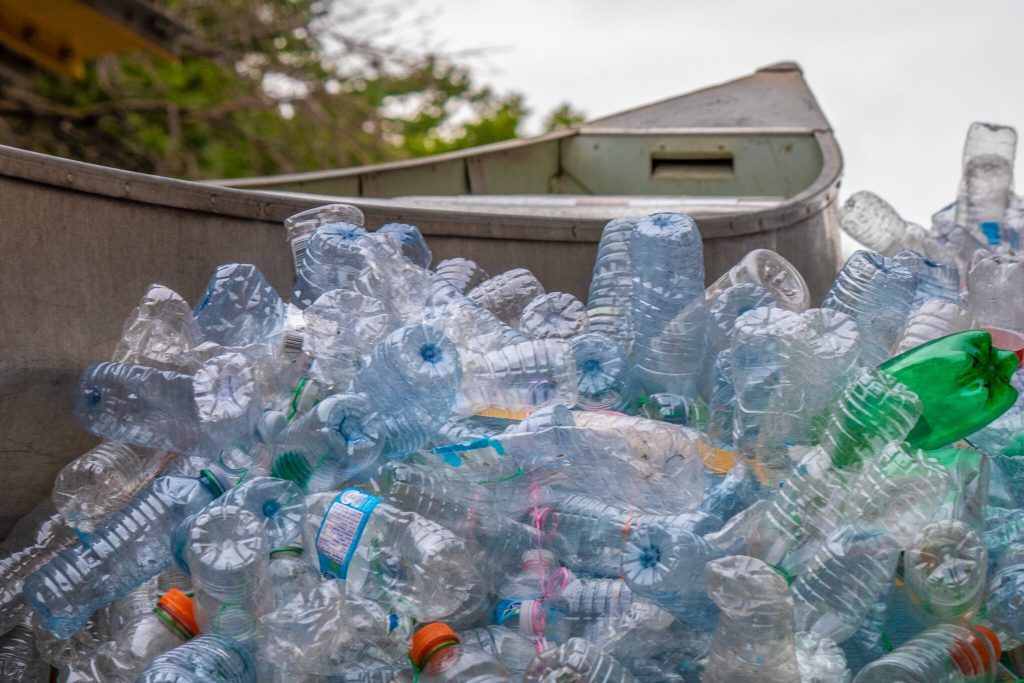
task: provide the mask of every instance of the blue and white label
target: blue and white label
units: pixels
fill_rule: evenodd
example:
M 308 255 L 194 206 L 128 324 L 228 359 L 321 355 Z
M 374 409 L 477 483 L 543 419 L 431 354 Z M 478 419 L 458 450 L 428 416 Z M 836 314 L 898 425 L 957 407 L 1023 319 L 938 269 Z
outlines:
M 335 498 L 322 521 L 316 537 L 316 546 L 321 572 L 343 580 L 347 578 L 348 569 L 360 539 L 374 509 L 381 499 L 356 488 L 350 488 L 344 490 Z
M 500 625 L 512 618 L 517 618 L 520 616 L 522 600 L 515 600 L 503 599 L 497 603 L 495 610 L 495 623 Z

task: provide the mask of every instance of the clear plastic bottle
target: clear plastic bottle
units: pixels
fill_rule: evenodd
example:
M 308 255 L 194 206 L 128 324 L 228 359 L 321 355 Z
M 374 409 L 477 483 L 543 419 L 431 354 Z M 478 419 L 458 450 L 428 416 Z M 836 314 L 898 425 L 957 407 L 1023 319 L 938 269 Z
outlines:
M 800 683 L 850 683 L 852 676 L 847 664 L 845 654 L 833 640 L 812 633 L 798 632 L 795 637 L 797 664 L 800 676 Z
M 107 518 L 121 508 L 144 486 L 149 483 L 169 460 L 170 454 L 164 451 L 156 451 L 117 442 L 106 441 L 67 464 L 57 475 L 52 493 L 54 503 L 66 521 L 80 533 L 90 533 Z
M 962 174 L 958 190 L 955 218 L 956 224 L 970 231 L 979 231 L 979 225 L 986 221 L 1002 221 L 1013 195 L 1013 175 L 1017 138 L 1016 131 L 1011 127 L 985 123 L 973 122 L 968 130 L 963 153 Z
M 379 227 L 373 234 L 379 236 L 386 236 L 396 247 L 409 262 L 421 268 L 429 268 L 432 258 L 432 254 L 422 234 L 418 228 L 412 225 L 401 223 L 388 223 Z
M 80 424 L 89 431 L 101 437 L 145 447 L 199 455 L 216 453 L 215 444 L 229 443 L 236 438 L 250 438 L 254 432 L 260 406 L 252 366 L 242 354 L 228 353 L 207 360 L 193 376 L 141 366 L 106 362 L 89 365 L 80 379 L 75 399 L 75 412 Z
M 720 352 L 714 360 L 712 366 L 708 399 L 706 432 L 714 447 L 731 449 L 733 445 L 734 425 L 736 406 L 736 397 L 732 377 L 732 351 L 730 347 Z
M 490 625 L 484 627 L 461 630 L 457 635 L 461 645 L 469 649 L 487 653 L 502 663 L 512 676 L 522 676 L 537 653 L 534 641 L 519 633 L 510 629 L 495 625 Z
M 943 520 L 924 527 L 904 553 L 904 580 L 913 604 L 930 621 L 947 621 L 969 619 L 976 614 L 983 604 L 988 573 L 988 549 L 978 533 L 965 523 L 955 520 Z
M 139 616 L 120 630 L 116 638 L 100 645 L 85 661 L 72 663 L 62 674 L 61 683 L 133 683 L 145 667 L 156 657 L 197 636 L 200 631 L 194 615 L 192 600 L 181 591 L 172 590 L 160 598 L 156 606 Z
M 348 223 L 334 222 L 320 225 L 310 235 L 304 251 L 302 261 L 297 263 L 296 283 L 291 298 L 292 304 L 304 309 L 327 291 L 351 288 L 362 270 L 374 259 L 380 243 L 371 237 L 362 227 Z
M 443 334 L 431 326 L 422 324 L 405 326 L 393 332 L 377 345 L 368 364 L 354 378 L 352 390 L 369 397 L 379 409 L 383 455 L 394 458 L 407 456 L 427 443 L 447 420 L 454 404 L 462 373 L 458 351 Z
M 137 683 L 252 683 L 256 681 L 255 665 L 251 655 L 245 647 L 226 637 L 213 634 L 204 634 L 154 658 L 138 677 Z
M 848 234 L 865 247 L 890 258 L 903 249 L 919 249 L 925 235 L 923 228 L 904 220 L 889 203 L 874 193 L 867 191 L 861 191 L 853 194 L 846 200 L 839 214 L 839 225 Z
M 485 584 L 468 543 L 441 525 L 416 513 L 402 511 L 359 489 L 349 488 L 338 494 L 328 493 L 307 498 L 307 513 L 302 537 L 308 558 L 324 572 L 345 580 L 348 593 L 380 602 L 399 614 L 410 616 L 420 622 L 443 619 L 458 623 L 461 619 L 468 622 L 483 615 L 486 608 L 482 588 Z
M 414 264 L 397 249 L 390 240 L 382 239 L 375 234 L 378 244 L 373 256 L 359 273 L 354 282 L 355 290 L 384 302 L 401 323 L 408 324 L 419 322 L 431 291 L 431 284 L 434 274 Z
M 800 314 L 809 307 L 811 299 L 809 288 L 799 271 L 788 261 L 776 252 L 766 249 L 755 249 L 750 252 L 705 291 L 705 299 L 710 306 L 730 286 L 746 283 L 758 285 L 767 290 L 776 300 L 779 306 Z
M 795 607 L 795 628 L 797 632 L 809 631 L 837 642 L 841 642 L 852 636 L 895 574 L 900 548 L 884 530 L 852 524 L 840 528 L 827 538 L 792 585 Z
M 573 337 L 570 341 L 578 382 L 578 406 L 588 410 L 610 410 L 629 413 L 639 402 L 641 391 L 631 364 L 620 343 L 610 336 L 594 332 Z
M 889 358 L 893 347 L 906 324 L 916 295 L 917 279 L 911 271 L 898 262 L 873 252 L 858 251 L 851 256 L 841 269 L 821 307 L 834 309 L 847 314 L 857 322 L 862 336 L 862 364 L 876 366 Z
M 903 331 L 893 349 L 893 355 L 898 355 L 911 349 L 938 338 L 970 329 L 971 319 L 967 311 L 959 304 L 943 299 L 930 299 L 920 304 L 909 317 Z
M 654 338 L 635 337 L 633 347 L 636 360 L 635 373 L 644 389 L 649 393 L 672 393 L 683 396 L 696 397 L 702 394 L 707 382 L 708 358 L 711 348 L 708 342 L 709 324 L 709 313 L 703 301 L 699 299 L 694 301 L 666 323 Z
M 738 318 L 745 313 L 756 308 L 777 306 L 777 301 L 769 291 L 758 285 L 750 283 L 741 283 L 725 288 L 709 308 L 708 342 L 715 354 L 730 346 L 732 333 Z
M 213 343 L 222 347 L 239 349 L 267 343 L 270 347 L 276 346 L 284 325 L 285 307 L 279 295 L 255 266 L 250 264 L 226 264 L 218 267 L 212 276 L 202 297 L 195 307 L 193 312 L 204 341 Z
M 195 616 L 202 632 L 224 635 L 242 643 L 254 635 L 258 618 L 271 606 L 267 582 L 269 555 L 268 542 L 261 522 L 254 514 L 238 506 L 218 503 L 201 512 L 191 525 L 187 539 L 186 556 L 195 591 Z
M 127 318 L 119 341 L 110 359 L 115 362 L 133 363 L 162 369 L 188 372 L 197 368 L 199 359 L 194 351 L 202 341 L 202 336 L 191 309 L 185 300 L 174 291 L 162 285 L 155 284 L 150 286 L 137 307 Z
M 18 521 L 0 546 L 0 551 L 4 555 L 0 559 L 0 634 L 7 632 L 23 619 L 28 612 L 22 591 L 25 579 L 33 572 L 61 552 L 73 546 L 78 540 L 65 523 L 64 519 L 55 509 L 51 500 L 44 500 Z
M 358 208 L 352 205 L 335 203 L 309 209 L 293 215 L 284 220 L 284 225 L 286 232 L 286 237 L 290 245 L 296 272 L 304 260 L 309 241 L 312 234 L 318 227 L 331 223 L 345 223 L 361 227 L 364 223 L 364 216 Z
M 608 222 L 602 232 L 589 289 L 587 309 L 592 331 L 614 337 L 625 344 L 630 342 L 632 334 L 631 315 L 633 283 L 633 271 L 629 243 L 638 218 L 617 218 Z
M 375 467 L 383 450 L 383 427 L 379 413 L 369 398 L 360 394 L 331 395 L 290 424 L 279 439 L 270 472 L 271 476 L 295 482 L 307 493 L 337 489 L 346 481 Z
M 230 489 L 216 501 L 216 505 L 234 506 L 255 514 L 262 527 L 271 548 L 281 547 L 295 540 L 301 532 L 301 524 L 305 514 L 305 500 L 297 485 L 293 482 L 271 477 L 256 476 L 248 479 Z
M 344 391 L 355 375 L 366 363 L 375 346 L 398 326 L 397 319 L 380 300 L 349 290 L 333 290 L 323 294 L 310 306 L 303 311 L 305 330 L 303 337 L 303 349 L 313 360 L 309 371 L 311 378 Z
M 463 359 L 463 373 L 459 409 L 462 414 L 485 412 L 509 413 L 520 418 L 546 405 L 560 404 L 570 407 L 576 404 L 578 379 L 570 343 L 560 340 L 546 339 L 528 341 L 504 347 L 483 355 L 467 354 Z
M 285 605 L 298 594 L 306 592 L 317 585 L 321 580 L 320 574 L 303 558 L 304 548 L 300 543 L 270 550 L 270 560 L 267 571 L 268 583 L 271 595 L 271 607 L 276 609 Z
M 907 643 L 863 668 L 854 679 L 855 683 L 891 683 L 895 681 L 910 683 L 950 683 L 983 682 L 994 683 L 1002 650 L 997 635 L 985 626 L 977 625 L 941 624 L 925 631 Z
M 505 683 L 510 680 L 510 673 L 500 661 L 488 653 L 461 645 L 459 638 L 453 630 L 444 623 L 433 622 L 420 627 L 414 634 L 409 656 L 418 673 L 418 679 L 424 683 Z
M 695 315 L 703 306 L 704 274 L 703 248 L 697 224 L 688 215 L 664 213 L 650 215 L 638 221 L 631 234 L 629 247 L 633 274 L 633 296 L 631 317 L 633 326 L 633 353 L 639 379 L 649 392 L 664 391 L 683 393 L 658 384 L 661 375 L 678 369 L 669 366 L 690 346 L 703 342 L 694 338 L 691 345 L 685 344 L 696 332 L 683 328 L 680 316 L 692 304 L 700 304 L 693 309 Z M 662 338 L 672 321 L 678 321 L 677 328 L 671 331 L 670 338 Z M 683 344 L 685 348 L 677 348 L 675 344 Z
M 913 308 L 917 308 L 927 301 L 937 299 L 948 301 L 957 304 L 962 303 L 960 292 L 960 272 L 956 265 L 933 261 L 913 250 L 902 250 L 894 255 L 893 259 L 899 262 L 909 269 L 915 276 L 917 280 L 917 286 Z
M 211 471 L 205 469 L 199 477 L 162 476 L 145 488 L 123 508 L 90 536 L 88 544 L 81 543 L 62 552 L 44 564 L 25 581 L 24 597 L 46 627 L 59 637 L 66 637 L 79 630 L 94 611 L 131 590 L 170 565 L 172 561 L 171 536 L 178 523 L 204 507 L 222 493 L 225 487 Z
M 569 339 L 577 335 L 586 333 L 590 327 L 586 309 L 582 303 L 572 295 L 564 292 L 550 292 L 536 297 L 524 308 L 518 324 L 518 329 L 528 337 L 534 339 Z
M 520 268 L 503 272 L 490 278 L 470 290 L 466 295 L 470 300 L 488 310 L 506 325 L 517 327 L 521 316 L 527 305 L 537 297 L 545 293 L 544 287 L 530 271 Z
M 729 556 L 708 563 L 705 576 L 711 598 L 721 610 L 709 657 L 701 679 L 705 683 L 736 683 L 762 681 L 799 681 L 793 623 L 793 600 L 788 583 L 779 572 L 758 559 L 744 556 Z
M 460 293 L 466 293 L 489 278 L 485 270 L 474 261 L 463 258 L 451 258 L 439 262 L 435 268 L 436 273 L 454 285 Z
M 50 680 L 50 667 L 40 656 L 35 646 L 31 629 L 26 623 L 19 623 L 0 637 L 0 680 L 12 683 L 42 683 Z
M 986 603 L 986 617 L 997 627 L 1005 631 L 1018 641 L 1024 640 L 1024 589 L 1024 544 L 1012 543 L 1001 552 L 987 592 Z
M 856 466 L 862 461 L 872 459 L 880 449 L 891 441 L 903 441 L 913 428 L 921 414 L 921 403 L 917 395 L 889 374 L 863 367 L 848 383 L 830 412 L 820 443 L 829 453 L 835 466 L 841 468 Z
M 566 680 L 578 681 L 582 683 L 635 683 L 637 679 L 620 663 L 614 658 L 598 649 L 595 645 L 581 638 L 571 638 L 565 644 L 538 654 L 529 667 L 523 679 L 525 683 L 553 683 Z
M 1018 295 L 1024 288 L 1024 256 L 978 251 L 971 261 L 967 276 L 968 295 L 968 309 L 974 324 L 979 327 L 995 327 L 1024 332 L 1024 307 Z

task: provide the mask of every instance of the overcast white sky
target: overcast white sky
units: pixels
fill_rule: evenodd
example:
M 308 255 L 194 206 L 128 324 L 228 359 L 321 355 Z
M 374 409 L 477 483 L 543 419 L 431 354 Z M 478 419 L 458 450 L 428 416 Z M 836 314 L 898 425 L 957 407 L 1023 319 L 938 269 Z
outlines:
M 868 188 L 887 198 L 907 218 L 926 225 L 932 212 L 955 198 L 963 136 L 972 120 L 1011 124 L 1024 134 L 1024 0 L 957 2 L 938 0 L 757 0 L 692 0 L 669 2 L 650 0 L 420 0 L 413 4 L 437 13 L 428 24 L 435 42 L 451 50 L 493 48 L 477 62 L 477 78 L 502 90 L 522 91 L 538 117 L 563 101 L 571 102 L 592 118 L 741 76 L 771 62 L 797 60 L 837 135 L 846 161 L 842 196 Z M 1024 164 L 1018 163 L 1016 177 L 1024 176 Z

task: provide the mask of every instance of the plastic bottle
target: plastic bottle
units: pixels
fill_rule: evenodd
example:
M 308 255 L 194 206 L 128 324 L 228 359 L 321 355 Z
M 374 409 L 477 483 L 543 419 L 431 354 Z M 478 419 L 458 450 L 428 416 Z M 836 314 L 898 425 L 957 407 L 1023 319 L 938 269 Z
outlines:
M 850 315 L 857 323 L 861 331 L 863 348 L 861 358 L 865 365 L 874 366 L 889 358 L 891 350 L 905 326 L 916 294 L 917 280 L 911 271 L 898 262 L 873 252 L 858 251 L 851 256 L 841 269 L 821 307 L 834 309 Z
M 891 683 L 896 680 L 908 683 L 940 683 L 995 682 L 998 664 L 1002 652 L 998 637 L 989 629 L 980 625 L 966 626 L 954 624 L 940 624 L 922 633 L 909 642 L 863 668 L 854 679 L 855 683 Z
M 474 302 L 460 292 L 456 286 L 436 273 L 432 279 L 430 292 L 425 309 L 422 313 L 424 322 L 433 326 L 440 331 L 454 343 L 460 351 L 470 351 L 476 353 L 484 353 L 501 348 L 510 344 L 526 341 L 526 337 L 517 330 L 507 325 L 488 310 Z
M 736 397 L 732 377 L 732 349 L 725 349 L 718 354 L 712 365 L 708 402 L 706 431 L 710 440 L 715 447 L 731 449 L 733 445 L 734 421 L 736 406 Z
M 174 291 L 162 285 L 155 284 L 150 286 L 137 307 L 127 318 L 121 336 L 110 359 L 115 362 L 133 363 L 162 369 L 189 372 L 198 366 L 199 361 L 194 351 L 202 341 L 202 335 L 187 302 Z
M 527 305 L 537 297 L 545 293 L 544 287 L 530 271 L 520 268 L 506 271 L 491 277 L 470 290 L 466 295 L 470 300 L 488 310 L 506 325 L 517 327 L 522 314 Z
M 378 243 L 373 255 L 357 276 L 353 284 L 356 290 L 384 302 L 398 320 L 405 324 L 420 322 L 423 309 L 430 295 L 432 281 L 434 274 L 414 264 L 397 249 L 391 241 L 374 234 Z
M 604 334 L 593 332 L 573 337 L 570 341 L 577 376 L 578 404 L 582 409 L 597 410 L 629 411 L 639 403 L 641 392 L 632 365 L 620 344 L 613 338 Z
M 536 647 L 533 640 L 517 632 L 502 626 L 490 625 L 484 627 L 461 630 L 457 635 L 461 645 L 470 650 L 485 652 L 502 663 L 512 676 L 521 676 L 526 670 L 536 654 Z
M 498 600 L 494 611 L 495 623 L 512 629 L 534 640 L 543 639 L 547 624 L 546 611 L 542 601 L 546 596 L 549 580 L 556 567 L 553 552 L 536 549 L 527 551 L 522 556 L 522 563 L 519 571 L 514 573 L 506 579 L 497 591 Z
M 648 393 L 673 393 L 679 395 L 696 397 L 702 393 L 707 382 L 709 345 L 708 340 L 709 314 L 704 302 L 698 299 L 687 306 L 674 317 L 668 320 L 654 338 L 635 337 L 633 347 L 636 358 L 635 374 L 643 387 Z
M 327 291 L 351 288 L 362 270 L 368 267 L 380 248 L 380 242 L 374 239 L 360 226 L 342 222 L 332 222 L 320 226 L 310 235 L 301 262 L 297 263 L 296 283 L 290 302 L 303 310 Z
M 260 522 L 254 514 L 234 505 L 216 504 L 201 512 L 191 525 L 187 540 L 186 555 L 195 590 L 195 615 L 202 632 L 227 636 L 239 642 L 247 641 L 254 634 L 257 619 L 271 606 L 267 582 L 269 551 L 266 535 Z
M 309 241 L 312 234 L 320 226 L 332 223 L 345 223 L 361 227 L 364 223 L 364 216 L 358 208 L 352 205 L 335 203 L 313 208 L 293 215 L 284 220 L 285 233 L 291 248 L 294 264 L 297 272 L 304 260 Z
M 381 300 L 348 290 L 333 290 L 323 294 L 311 305 L 303 311 L 305 330 L 303 337 L 303 349 L 313 360 L 309 376 L 318 381 L 345 391 L 357 372 L 364 366 L 375 346 L 398 326 L 398 321 Z
M 709 308 L 708 341 L 715 354 L 730 346 L 732 333 L 737 319 L 745 313 L 756 308 L 777 306 L 777 302 L 774 296 L 761 286 L 750 283 L 742 283 L 725 288 Z
M 173 590 L 162 596 L 154 608 L 141 615 L 120 631 L 116 638 L 101 645 L 83 662 L 72 664 L 62 676 L 62 683 L 132 683 L 153 659 L 199 634 L 199 628 L 194 616 L 192 600 L 181 591 Z
M 372 468 L 383 451 L 383 428 L 379 414 L 369 398 L 360 394 L 329 396 L 300 418 L 291 423 L 280 438 L 270 472 L 272 476 L 293 481 L 306 493 L 336 489 L 346 481 Z
M 898 355 L 923 344 L 945 336 L 970 329 L 971 321 L 969 314 L 961 305 L 942 299 L 931 299 L 922 303 L 910 316 L 893 350 L 893 355 Z
M 59 637 L 67 637 L 81 628 L 95 610 L 133 589 L 168 566 L 172 562 L 171 536 L 176 525 L 191 514 L 197 512 L 223 492 L 225 486 L 214 473 L 204 470 L 200 477 L 162 476 L 145 488 L 123 508 L 90 536 L 88 545 L 80 543 L 60 553 L 43 565 L 25 581 L 24 597 L 46 627 Z
M 482 615 L 486 609 L 482 588 L 484 580 L 474 562 L 467 542 L 435 522 L 415 513 L 402 511 L 359 489 L 349 488 L 338 494 L 321 494 L 307 501 L 307 513 L 303 534 L 303 542 L 311 562 L 318 564 L 322 572 L 345 580 L 349 594 L 362 596 L 383 603 L 397 613 L 410 616 L 421 622 L 444 618 L 457 623 L 460 619 L 469 621 Z
M 28 611 L 22 591 L 24 581 L 33 572 L 60 552 L 73 546 L 78 541 L 50 500 L 44 500 L 18 521 L 0 546 L 3 557 L 0 561 L 0 634 L 8 632 L 27 615 Z
M 908 444 L 927 450 L 942 447 L 981 429 L 1007 410 L 1017 400 L 1017 391 L 1009 381 L 1021 362 L 1014 353 L 993 347 L 989 333 L 975 330 L 950 335 L 914 348 L 883 363 L 878 369 L 890 374 L 917 394 L 922 402 L 922 415 L 908 437 Z
M 241 354 L 229 353 L 207 360 L 193 376 L 136 365 L 113 363 L 98 363 L 88 366 L 80 379 L 75 399 L 75 412 L 80 424 L 97 436 L 145 447 L 200 455 L 215 452 L 214 445 L 252 436 L 259 413 L 259 400 L 256 394 L 255 377 L 249 361 Z
M 943 520 L 924 527 L 904 555 L 904 581 L 914 605 L 930 620 L 945 621 L 969 619 L 976 614 L 984 601 L 988 567 L 988 550 L 978 533 L 962 522 L 954 520 Z
M 893 578 L 900 549 L 893 538 L 882 529 L 853 525 L 840 527 L 824 542 L 792 585 L 795 608 L 795 628 L 797 632 L 808 631 L 841 643 L 853 635 L 883 591 Z
M 853 194 L 846 200 L 839 214 L 839 225 L 848 234 L 864 246 L 884 256 L 891 257 L 902 249 L 918 249 L 926 234 L 921 226 L 905 221 L 890 204 L 876 194 L 866 191 L 861 191 Z
M 137 683 L 164 683 L 168 681 L 179 683 L 256 683 L 255 666 L 251 655 L 244 647 L 227 637 L 211 634 L 204 634 L 154 658 L 137 679 Z
M 582 638 L 572 638 L 562 645 L 539 654 L 530 665 L 524 677 L 524 683 L 553 683 L 564 680 L 579 681 L 583 683 L 635 683 L 637 679 L 615 659 Z
M 402 223 L 388 223 L 379 227 L 373 235 L 386 236 L 409 262 L 421 268 L 429 268 L 432 258 L 432 254 L 420 230 L 414 226 Z
M 509 414 L 520 418 L 546 405 L 559 404 L 572 407 L 576 403 L 578 382 L 570 343 L 561 340 L 545 339 L 518 343 L 481 355 L 468 354 L 463 359 L 463 372 L 459 409 L 460 414 L 492 412 L 499 415 Z
M 1001 552 L 987 592 L 985 613 L 988 620 L 1017 640 L 1024 640 L 1024 604 L 1020 598 L 1024 593 L 1024 544 L 1012 543 Z
M 871 459 L 886 443 L 904 440 L 916 423 L 921 413 L 921 402 L 915 393 L 888 374 L 863 367 L 850 381 L 832 408 L 820 442 L 829 453 L 834 465 L 839 468 L 854 466 L 867 459 Z
M 811 299 L 809 288 L 800 272 L 788 261 L 776 252 L 765 249 L 755 249 L 750 252 L 706 290 L 705 299 L 709 306 L 730 286 L 744 283 L 757 285 L 768 291 L 776 300 L 779 306 L 800 314 L 809 307 Z
M 917 280 L 917 285 L 913 307 L 917 308 L 927 301 L 937 299 L 948 301 L 957 304 L 962 303 L 960 292 L 960 273 L 955 264 L 940 263 L 927 258 L 914 250 L 902 250 L 894 255 L 893 259 L 905 266 L 914 274 Z
M 956 224 L 970 230 L 978 230 L 979 224 L 985 221 L 1001 221 L 1011 200 L 1013 188 L 1013 171 L 1017 138 L 1016 132 L 1012 127 L 976 122 L 969 127 L 964 147 L 962 171 L 956 206 Z
M 80 533 L 90 533 L 107 518 L 121 508 L 144 486 L 149 483 L 169 460 L 171 454 L 107 440 L 69 463 L 59 472 L 55 480 L 52 495 L 54 503 L 64 519 Z
M 524 308 L 518 326 L 521 332 L 533 339 L 569 339 L 577 335 L 586 333 L 590 327 L 585 306 L 573 295 L 562 292 L 550 292 L 536 297 Z
M 589 289 L 587 308 L 592 330 L 618 339 L 625 344 L 631 342 L 632 332 L 631 315 L 633 283 L 633 272 L 629 242 L 638 219 L 632 218 L 617 218 L 608 222 L 602 232 Z
M 801 683 L 850 683 L 852 675 L 847 665 L 845 654 L 833 640 L 809 632 L 797 632 L 795 636 L 797 662 Z
M 250 478 L 228 490 L 221 498 L 216 501 L 216 505 L 234 506 L 253 513 L 259 521 L 271 548 L 281 547 L 296 539 L 301 530 L 301 524 L 305 514 L 305 503 L 303 495 L 295 483 L 277 478 L 257 476 Z
M 286 604 L 298 594 L 306 592 L 320 582 L 321 578 L 318 572 L 302 557 L 304 552 L 304 547 L 300 543 L 278 548 L 270 551 L 270 560 L 267 571 L 268 583 L 271 595 L 271 605 L 274 610 Z
M 690 304 L 697 303 L 703 308 L 704 268 L 702 243 L 697 225 L 692 218 L 683 214 L 662 213 L 649 216 L 638 221 L 630 236 L 630 256 L 633 273 L 633 296 L 631 317 L 633 326 L 633 352 L 639 379 L 649 392 L 665 391 L 684 393 L 659 385 L 660 375 L 673 371 L 668 364 L 679 358 L 677 349 L 672 344 L 684 342 L 680 337 L 687 330 L 675 329 L 660 348 L 658 343 L 669 324 L 678 318 Z
M 746 681 L 799 681 L 793 626 L 793 601 L 788 584 L 781 574 L 758 559 L 744 556 L 731 556 L 709 562 L 705 570 L 708 592 L 721 611 L 707 663 L 701 679 L 704 683 L 740 683 Z
M 502 663 L 492 656 L 482 651 L 462 646 L 456 633 L 444 623 L 434 622 L 420 627 L 414 634 L 409 656 L 418 673 L 418 679 L 424 683 L 503 683 L 510 680 L 509 672 Z
M 1015 255 L 989 252 L 976 252 L 967 274 L 968 296 L 968 311 L 977 327 L 995 327 L 1024 332 L 1024 307 L 1016 296 L 1024 286 L 1024 257 Z
M 193 312 L 204 341 L 228 348 L 242 349 L 264 343 L 275 346 L 284 325 L 285 307 L 280 297 L 258 269 L 252 264 L 226 264 L 218 267 L 212 276 L 202 297 L 196 305 Z
M 485 270 L 474 261 L 463 258 L 451 258 L 439 262 L 435 268 L 436 273 L 453 284 L 463 295 L 489 278 Z
M 34 643 L 31 630 L 25 623 L 15 625 L 0 637 L 0 680 L 15 683 L 38 683 L 49 680 L 49 667 L 40 657 Z
M 683 397 L 674 394 L 656 393 L 648 396 L 639 402 L 638 416 L 653 420 L 658 420 L 681 426 L 702 430 L 707 429 L 708 409 L 707 403 L 703 399 Z

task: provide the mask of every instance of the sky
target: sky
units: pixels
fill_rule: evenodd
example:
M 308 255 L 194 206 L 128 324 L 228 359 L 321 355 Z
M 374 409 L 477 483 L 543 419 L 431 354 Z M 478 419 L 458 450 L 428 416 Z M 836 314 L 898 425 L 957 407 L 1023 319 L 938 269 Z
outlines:
M 567 101 L 593 118 L 746 75 L 759 67 L 781 61 L 797 61 L 836 134 L 844 156 L 843 196 L 867 188 L 886 198 L 906 219 L 927 225 L 933 212 L 955 199 L 963 140 L 970 122 L 978 120 L 1012 125 L 1024 134 L 1024 0 L 953 2 L 941 0 L 816 0 L 679 0 L 674 2 L 590 0 L 420 0 L 414 3 L 432 17 L 426 24 L 434 42 L 449 51 L 484 50 L 471 60 L 478 78 L 502 91 L 521 91 L 535 114 L 528 124 L 536 132 L 542 114 Z M 1016 177 L 1024 175 L 1024 164 L 1017 163 Z

